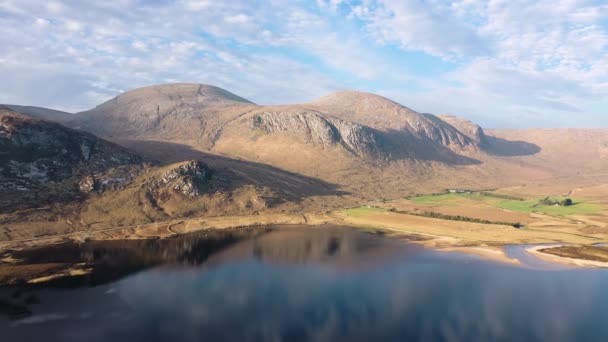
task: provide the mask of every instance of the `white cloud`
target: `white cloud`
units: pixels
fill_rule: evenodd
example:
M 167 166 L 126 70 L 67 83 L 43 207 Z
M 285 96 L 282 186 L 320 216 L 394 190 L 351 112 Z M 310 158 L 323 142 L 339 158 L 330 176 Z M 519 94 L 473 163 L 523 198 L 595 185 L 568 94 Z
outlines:
M 191 0 L 186 2 L 185 4 L 187 8 L 195 11 L 199 11 L 208 8 L 212 6 L 212 1 L 206 0 Z
M 242 14 L 233 15 L 225 17 L 224 20 L 229 23 L 238 24 L 248 23 L 251 19 L 250 17 L 246 15 L 241 13 Z
M 567 125 L 603 118 L 596 113 L 606 106 L 602 99 L 608 97 L 608 5 L 590 0 L 529 1 L 513 0 L 390 1 L 386 0 L 319 0 L 313 3 L 276 0 L 266 2 L 190 0 L 173 1 L 123 0 L 96 2 L 69 0 L 48 2 L 41 6 L 38 0 L 2 0 L 0 6 L 0 70 L 6 78 L 17 82 L 0 84 L 0 101 L 74 109 L 87 109 L 123 90 L 171 81 L 213 83 L 257 102 L 273 103 L 305 101 L 335 89 L 352 88 L 383 92 L 421 111 L 444 111 L 467 115 L 487 124 L 518 125 L 556 118 L 547 125 Z M 410 51 L 422 52 L 422 63 L 405 53 Z M 433 66 L 442 63 L 440 71 Z
M 367 21 L 369 30 L 383 42 L 396 42 L 406 49 L 423 51 L 440 57 L 449 58 L 476 55 L 484 53 L 485 47 L 475 28 L 454 18 L 451 7 L 436 5 L 436 2 L 427 2 L 416 0 L 396 1 L 380 0 L 372 12 L 369 7 L 364 10 L 357 8 L 357 12 L 363 19 Z

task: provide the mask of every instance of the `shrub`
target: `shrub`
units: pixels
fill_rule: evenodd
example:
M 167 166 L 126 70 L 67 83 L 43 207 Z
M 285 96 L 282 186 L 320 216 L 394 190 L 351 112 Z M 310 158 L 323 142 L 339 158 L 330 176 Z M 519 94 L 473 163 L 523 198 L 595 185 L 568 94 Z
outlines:
M 564 206 L 570 206 L 574 204 L 572 199 L 568 198 L 567 198 L 562 201 L 561 200 L 561 205 Z

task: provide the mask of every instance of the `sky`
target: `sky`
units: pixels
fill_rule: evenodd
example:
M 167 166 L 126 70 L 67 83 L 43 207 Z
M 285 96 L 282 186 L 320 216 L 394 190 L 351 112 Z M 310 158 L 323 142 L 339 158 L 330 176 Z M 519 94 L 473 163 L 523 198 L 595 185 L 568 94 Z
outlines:
M 515 0 L 266 0 L 116 0 L 98 1 L 0 0 L 0 76 L 0 103 L 43 106 L 73 112 L 89 109 L 125 91 L 153 84 L 184 82 L 216 85 L 259 104 L 302 103 L 334 91 L 352 89 L 383 95 L 419 112 L 462 116 L 489 128 L 561 127 L 608 127 L 608 0 L 548 0 L 531 1 Z

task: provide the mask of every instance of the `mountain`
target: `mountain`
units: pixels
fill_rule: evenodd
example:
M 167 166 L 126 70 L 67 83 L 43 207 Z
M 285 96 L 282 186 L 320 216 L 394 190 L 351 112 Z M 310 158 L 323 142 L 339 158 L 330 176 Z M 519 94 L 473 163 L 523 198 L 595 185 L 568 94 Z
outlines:
M 487 144 L 487 138 L 485 134 L 483 129 L 478 125 L 468 120 L 453 115 L 449 115 L 445 114 L 435 116 L 431 114 L 425 114 L 429 117 L 434 117 L 439 119 L 458 130 L 461 133 L 467 137 L 477 145 L 479 146 L 483 146 Z
M 261 210 L 274 211 L 296 210 L 298 203 L 310 196 L 338 196 L 339 194 L 330 184 L 263 165 L 195 152 L 184 159 L 182 155 L 172 161 L 161 164 L 149 161 L 132 151 L 83 131 L 69 128 L 57 123 L 39 119 L 15 111 L 5 106 L 0 106 L 0 226 L 3 230 L 0 239 L 28 238 L 102 227 L 124 227 L 185 217 L 253 214 Z M 159 151 L 148 146 L 145 150 Z
M 66 124 L 67 123 L 74 119 L 74 115 L 70 113 L 65 112 L 47 108 L 33 106 L 29 106 L 15 105 L 6 104 L 4 105 L 0 105 L 5 107 L 16 112 L 28 115 L 35 118 Z
M 459 165 L 477 163 L 461 152 L 478 149 L 477 143 L 446 122 L 429 118 L 381 96 L 359 92 L 340 92 L 329 95 L 307 104 L 279 106 L 260 106 L 222 89 L 213 86 L 196 84 L 171 84 L 141 88 L 127 92 L 91 110 L 76 114 L 71 126 L 89 131 L 108 139 L 129 146 L 135 141 L 161 141 L 183 143 L 199 150 L 228 155 L 253 161 L 266 163 L 307 175 L 316 175 L 309 169 L 328 164 L 328 161 L 345 161 L 339 164 L 390 162 L 396 160 L 427 160 Z M 317 156 L 306 162 L 294 161 L 290 152 L 295 149 L 303 155 Z M 332 171 L 326 167 L 322 167 L 324 173 Z
M 448 147 L 453 146 L 464 147 L 475 143 L 448 123 L 439 121 L 416 112 L 402 105 L 381 96 L 369 93 L 354 91 L 341 91 L 324 96 L 306 105 L 317 110 L 334 115 L 342 119 L 357 123 L 383 132 L 398 132 L 404 135 L 408 133 L 423 141 L 438 143 Z
M 117 173 L 117 177 L 106 179 L 110 183 L 116 183 L 118 179 L 128 178 L 131 167 L 140 167 L 142 162 L 140 157 L 117 145 L 97 138 L 91 134 L 70 129 L 58 124 L 34 118 L 28 115 L 18 113 L 7 107 L 0 106 L 0 173 L 0 191 L 23 196 L 3 196 L 0 207 L 16 205 L 17 199 L 28 195 L 39 201 L 47 201 L 53 198 L 71 196 L 76 192 L 81 177 L 100 174 L 112 170 Z M 65 184 L 59 189 L 55 184 Z
M 263 106 L 211 85 L 181 83 L 152 86 L 128 91 L 90 110 L 73 115 L 65 124 L 71 127 L 91 132 L 101 137 L 132 149 L 144 156 L 165 164 L 202 157 L 211 167 L 229 168 L 242 176 L 254 173 L 253 183 L 281 190 L 284 196 L 295 198 L 307 192 L 293 176 L 304 177 L 316 183 L 313 193 L 325 193 L 336 190 L 367 198 L 382 196 L 396 196 L 414 188 L 431 191 L 451 186 L 457 178 L 460 186 L 483 187 L 511 184 L 515 177 L 511 173 L 518 163 L 514 158 L 538 153 L 540 147 L 524 141 L 514 141 L 485 134 L 482 128 L 468 121 L 455 117 L 419 113 L 389 99 L 374 94 L 352 91 L 336 92 L 305 104 Z M 546 168 L 535 165 L 528 173 L 537 177 L 550 176 Z M 280 180 L 269 176 L 278 172 L 286 172 Z
M 106 138 L 193 141 L 207 146 L 211 144 L 217 131 L 221 125 L 235 118 L 255 105 L 249 101 L 220 88 L 208 85 L 184 83 L 145 87 L 126 92 L 88 111 L 77 113 L 75 121 L 70 125 L 89 131 Z
M 4 200 L 0 205 L 0 223 L 13 239 L 18 232 L 31 236 L 48 230 L 64 232 L 95 227 L 122 227 L 185 217 L 235 215 L 274 212 L 326 211 L 332 208 L 356 205 L 380 198 L 396 198 L 417 193 L 429 193 L 451 188 L 489 189 L 516 186 L 540 187 L 544 184 L 562 184 L 564 189 L 605 179 L 608 166 L 608 132 L 604 130 L 486 130 L 467 120 L 454 116 L 419 113 L 389 99 L 373 94 L 350 91 L 333 93 L 306 104 L 261 106 L 217 87 L 197 84 L 170 84 L 141 88 L 126 92 L 90 110 L 73 115 L 37 107 L 3 107 L 0 153 L 0 191 Z

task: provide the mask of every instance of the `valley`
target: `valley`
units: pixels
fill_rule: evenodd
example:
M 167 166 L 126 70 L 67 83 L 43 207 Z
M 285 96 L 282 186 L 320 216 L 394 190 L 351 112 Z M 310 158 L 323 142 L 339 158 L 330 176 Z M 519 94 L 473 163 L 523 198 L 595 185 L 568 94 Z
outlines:
M 276 224 L 341 224 L 404 236 L 426 246 L 446 250 L 456 250 L 509 261 L 501 247 L 510 244 L 566 243 L 585 246 L 608 241 L 607 215 L 608 175 L 608 130 L 598 129 L 564 129 L 486 130 L 469 121 L 450 115 L 421 114 L 379 95 L 350 91 L 333 93 L 306 104 L 262 106 L 217 87 L 197 84 L 171 84 L 131 90 L 89 111 L 73 114 L 37 107 L 9 105 L 2 106 L 2 154 L 0 217 L 0 246 L 5 249 L 24 248 L 70 240 L 164 238 L 200 230 Z M 569 207 L 538 206 L 538 200 L 547 197 L 572 198 L 575 204 Z M 468 189 L 461 193 L 443 193 L 448 189 Z

